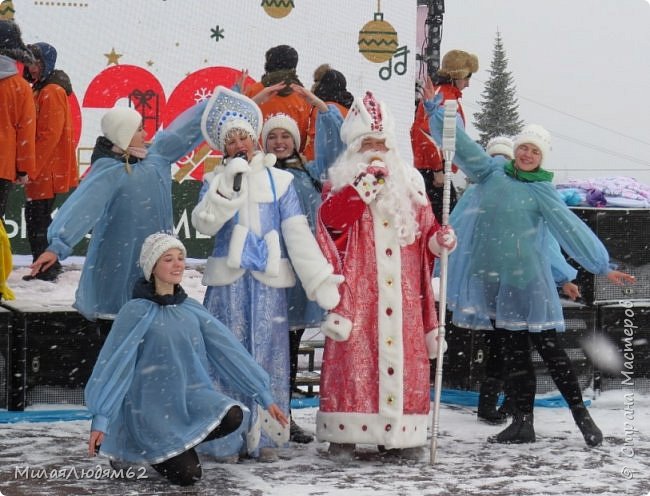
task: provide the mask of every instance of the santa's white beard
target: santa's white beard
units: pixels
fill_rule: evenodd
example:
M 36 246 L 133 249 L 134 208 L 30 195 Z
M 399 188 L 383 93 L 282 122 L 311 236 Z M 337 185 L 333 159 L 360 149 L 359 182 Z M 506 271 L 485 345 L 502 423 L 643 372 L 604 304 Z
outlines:
M 406 165 L 394 151 L 383 152 L 371 151 L 361 153 L 346 151 L 329 170 L 329 176 L 334 192 L 352 183 L 359 173 L 366 169 L 373 160 L 381 160 L 388 170 L 389 175 L 385 177 L 385 184 L 375 200 L 377 209 L 383 216 L 387 217 L 396 228 L 400 245 L 405 246 L 412 243 L 420 230 L 415 217 L 414 199 L 419 199 L 417 189 L 413 183 Z

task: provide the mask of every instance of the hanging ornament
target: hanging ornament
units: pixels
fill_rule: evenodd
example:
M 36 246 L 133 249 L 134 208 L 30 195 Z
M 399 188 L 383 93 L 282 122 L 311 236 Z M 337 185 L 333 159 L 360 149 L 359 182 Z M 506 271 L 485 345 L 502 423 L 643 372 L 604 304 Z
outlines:
M 261 5 L 269 16 L 275 18 L 282 18 L 287 16 L 295 6 L 293 0 L 262 0 Z
M 390 59 L 398 47 L 398 40 L 397 33 L 391 24 L 383 20 L 383 14 L 380 8 L 380 0 L 376 3 L 378 4 L 377 11 L 374 15 L 374 19 L 366 24 L 359 33 L 358 45 L 360 53 L 368 60 L 375 63 L 382 63 Z
M 0 3 L 0 20 L 14 20 L 15 9 L 12 0 L 3 0 Z

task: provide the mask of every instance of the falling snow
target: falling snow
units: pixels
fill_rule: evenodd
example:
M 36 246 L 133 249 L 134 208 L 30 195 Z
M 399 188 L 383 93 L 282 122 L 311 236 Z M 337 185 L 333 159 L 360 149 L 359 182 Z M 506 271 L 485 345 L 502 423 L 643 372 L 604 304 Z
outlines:
M 590 412 L 606 436 L 603 445 L 594 449 L 586 446 L 567 408 L 535 408 L 536 444 L 510 446 L 489 444 L 485 440 L 502 428 L 477 422 L 474 408 L 444 403 L 441 408 L 437 463 L 431 467 L 426 450 L 418 461 L 406 461 L 379 454 L 374 446 L 360 446 L 353 461 L 332 460 L 326 456 L 327 444 L 317 442 L 307 445 L 292 444 L 281 450 L 280 462 L 263 464 L 248 460 L 235 464 L 221 464 L 209 458 L 203 458 L 203 479 L 192 488 L 179 488 L 170 485 L 150 469 L 133 467 L 130 480 L 110 478 L 106 459 L 86 457 L 89 420 L 35 423 L 24 422 L 0 424 L 0 493 L 4 495 L 163 495 L 177 494 L 236 496 L 293 496 L 352 495 L 356 496 L 467 495 L 511 496 L 518 495 L 621 495 L 647 496 L 650 492 L 650 394 L 639 389 L 624 386 L 596 395 L 588 389 L 586 397 L 592 400 Z M 74 258 L 66 262 L 66 270 L 57 284 L 40 281 L 23 282 L 21 278 L 28 270 L 22 256 L 13 260 L 19 267 L 11 274 L 10 283 L 18 297 L 49 305 L 69 305 L 73 299 L 82 261 Z M 204 289 L 200 282 L 201 261 L 191 261 L 183 285 L 190 295 L 201 301 Z M 308 430 L 315 431 L 316 407 L 293 410 L 295 421 Z M 56 405 L 31 405 L 30 411 L 83 407 Z

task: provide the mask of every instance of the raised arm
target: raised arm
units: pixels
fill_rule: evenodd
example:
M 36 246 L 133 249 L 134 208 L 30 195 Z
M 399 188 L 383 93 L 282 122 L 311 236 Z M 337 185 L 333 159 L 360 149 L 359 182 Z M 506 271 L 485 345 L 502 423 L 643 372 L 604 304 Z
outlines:
M 340 130 L 343 122 L 343 118 L 338 108 L 335 105 L 329 104 L 326 111 L 319 110 L 316 121 L 315 148 L 315 153 L 314 160 L 306 165 L 312 174 L 323 182 L 327 179 L 327 171 L 345 149 L 345 146 L 340 137 Z
M 164 158 L 163 166 L 168 166 L 174 163 L 197 147 L 204 139 L 201 132 L 201 118 L 208 100 L 196 104 L 183 112 L 166 128 L 157 133 L 148 152 L 153 155 L 158 155 Z
M 480 145 L 470 138 L 456 118 L 456 135 L 454 162 L 473 182 L 480 183 L 486 179 L 502 161 L 490 157 Z M 429 123 L 431 138 L 438 145 L 442 143 L 442 137 L 444 109 L 440 104 L 442 96 L 436 93 L 429 79 L 424 89 L 424 106 L 429 119 Z

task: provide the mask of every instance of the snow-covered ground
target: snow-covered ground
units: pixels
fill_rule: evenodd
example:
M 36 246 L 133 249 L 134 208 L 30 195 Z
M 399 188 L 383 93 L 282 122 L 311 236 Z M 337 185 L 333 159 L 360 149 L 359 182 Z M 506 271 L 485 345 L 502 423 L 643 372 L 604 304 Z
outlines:
M 331 460 L 325 454 L 328 444 L 315 442 L 308 445 L 291 444 L 282 450 L 280 462 L 265 465 L 247 460 L 234 465 L 219 464 L 208 458 L 203 458 L 204 478 L 191 489 L 171 486 L 151 469 L 144 471 L 134 467 L 134 480 L 120 480 L 107 476 L 108 464 L 103 458 L 90 459 L 86 455 L 89 420 L 35 423 L 23 422 L 0 424 L 0 495 L 139 495 L 178 494 L 236 496 L 293 496 L 352 495 L 356 496 L 441 495 L 622 495 L 650 496 L 650 395 L 628 385 L 618 390 L 609 390 L 592 399 L 590 411 L 606 437 L 603 445 L 594 449 L 586 446 L 567 408 L 537 408 L 535 412 L 536 444 L 510 446 L 489 444 L 485 439 L 503 428 L 477 423 L 474 408 L 448 404 L 441 405 L 437 462 L 431 466 L 426 450 L 418 461 L 404 461 L 379 454 L 374 446 L 360 446 L 354 461 Z M 69 305 L 73 300 L 81 261 L 72 259 L 57 284 L 38 281 L 25 282 L 20 278 L 27 273 L 26 261 L 16 256 L 16 269 L 9 280 L 18 300 L 39 302 L 43 305 Z M 203 292 L 197 263 L 190 262 L 183 285 L 190 295 L 201 300 Z M 308 430 L 314 431 L 316 408 L 294 409 L 294 419 Z M 60 405 L 33 405 L 30 410 L 67 408 Z

